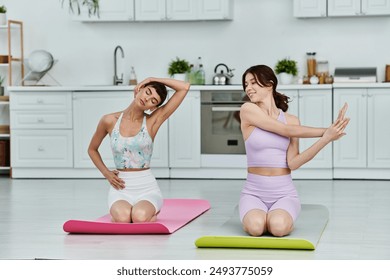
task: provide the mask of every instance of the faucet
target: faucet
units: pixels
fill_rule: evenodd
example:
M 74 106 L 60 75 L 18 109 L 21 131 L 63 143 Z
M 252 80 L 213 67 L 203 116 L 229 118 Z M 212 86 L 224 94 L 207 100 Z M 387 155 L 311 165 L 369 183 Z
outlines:
M 121 78 L 118 78 L 117 71 L 117 50 L 119 49 L 121 52 L 122 58 L 124 58 L 124 52 L 121 46 L 118 45 L 115 49 L 114 52 L 114 73 L 113 84 L 115 85 L 122 84 L 123 82 L 123 73 L 121 74 Z

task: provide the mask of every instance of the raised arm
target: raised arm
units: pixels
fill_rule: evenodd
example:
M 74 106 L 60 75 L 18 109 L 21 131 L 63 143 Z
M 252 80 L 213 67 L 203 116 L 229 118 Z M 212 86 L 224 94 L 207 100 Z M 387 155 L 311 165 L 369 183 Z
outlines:
M 135 94 L 146 84 L 153 81 L 161 83 L 175 91 L 172 97 L 168 100 L 166 104 L 162 106 L 157 109 L 152 113 L 153 117 L 156 117 L 156 120 L 158 127 L 176 110 L 183 100 L 187 94 L 190 88 L 190 84 L 188 82 L 167 78 L 157 78 L 151 77 L 146 79 L 137 85 L 135 89 Z

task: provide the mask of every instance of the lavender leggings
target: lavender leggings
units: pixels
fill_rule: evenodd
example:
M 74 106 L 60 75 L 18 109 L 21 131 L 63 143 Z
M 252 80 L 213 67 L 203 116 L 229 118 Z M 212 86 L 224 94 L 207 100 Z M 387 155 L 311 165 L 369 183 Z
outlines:
M 291 174 L 279 176 L 265 176 L 248 173 L 246 182 L 241 193 L 239 204 L 239 210 L 241 222 L 248 211 L 255 209 L 260 209 L 267 213 L 272 210 L 278 209 L 282 209 L 288 212 L 295 221 L 299 214 L 301 209 L 301 204 L 295 187 L 292 181 Z

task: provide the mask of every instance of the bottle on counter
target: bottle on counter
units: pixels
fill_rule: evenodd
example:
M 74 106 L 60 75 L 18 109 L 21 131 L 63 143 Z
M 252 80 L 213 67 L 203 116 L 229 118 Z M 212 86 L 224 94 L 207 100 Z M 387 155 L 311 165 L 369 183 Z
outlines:
M 205 72 L 203 66 L 203 64 L 201 64 L 200 63 L 199 68 L 197 72 L 197 84 L 201 85 L 205 85 Z
M 135 71 L 133 66 L 131 67 L 130 76 L 129 85 L 137 85 L 137 79 Z
M 190 70 L 188 76 L 188 80 L 190 84 L 195 84 L 197 83 L 196 74 L 195 68 L 193 64 L 190 65 Z
M 201 57 L 198 57 L 196 66 L 194 70 L 195 70 L 196 76 L 196 80 L 195 84 L 202 85 L 206 84 L 205 83 L 205 71 L 203 66 L 202 59 Z

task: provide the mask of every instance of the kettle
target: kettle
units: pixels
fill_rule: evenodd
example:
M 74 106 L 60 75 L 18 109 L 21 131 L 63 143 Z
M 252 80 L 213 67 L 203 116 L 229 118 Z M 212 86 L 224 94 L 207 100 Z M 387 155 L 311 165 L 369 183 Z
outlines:
M 230 84 L 230 79 L 235 75 L 231 72 L 235 69 L 229 69 L 227 65 L 222 63 L 221 63 L 217 65 L 216 66 L 214 70 L 215 74 L 213 78 L 213 84 L 216 85 L 226 85 Z M 219 66 L 223 66 L 225 67 L 227 72 L 226 71 L 226 75 L 222 69 L 219 74 L 217 72 Z

